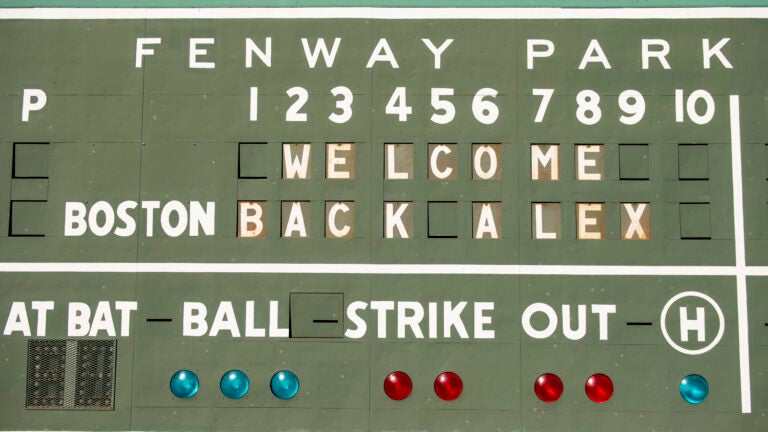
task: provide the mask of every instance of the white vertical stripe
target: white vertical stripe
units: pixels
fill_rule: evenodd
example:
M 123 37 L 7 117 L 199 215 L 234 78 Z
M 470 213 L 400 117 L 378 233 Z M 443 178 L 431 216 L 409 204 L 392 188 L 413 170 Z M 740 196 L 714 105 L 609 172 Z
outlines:
M 734 225 L 737 289 L 738 328 L 739 338 L 739 358 L 741 385 L 741 395 L 742 413 L 751 413 L 751 394 L 748 319 L 746 271 L 743 202 L 741 149 L 739 95 L 730 95 L 730 115 L 732 170 L 733 185 Z
M 733 189 L 735 244 L 736 250 L 735 249 L 736 265 L 737 269 L 742 269 L 746 268 L 745 249 L 743 203 L 741 148 L 740 123 L 739 95 L 730 95 L 730 113 L 731 145 Z

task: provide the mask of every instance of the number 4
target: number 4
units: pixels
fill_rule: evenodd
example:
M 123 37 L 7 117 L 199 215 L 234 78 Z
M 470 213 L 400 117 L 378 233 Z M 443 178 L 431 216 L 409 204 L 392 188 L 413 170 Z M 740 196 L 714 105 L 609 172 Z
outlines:
M 554 92 L 554 89 L 538 89 L 534 88 L 532 91 L 533 96 L 542 96 L 542 98 L 535 117 L 534 122 L 538 123 L 542 122 L 545 115 L 550 101 Z
M 412 114 L 412 107 L 406 104 L 406 87 L 397 87 L 394 91 L 385 108 L 385 113 L 388 114 L 398 115 L 398 120 L 401 122 L 407 121 L 408 115 Z

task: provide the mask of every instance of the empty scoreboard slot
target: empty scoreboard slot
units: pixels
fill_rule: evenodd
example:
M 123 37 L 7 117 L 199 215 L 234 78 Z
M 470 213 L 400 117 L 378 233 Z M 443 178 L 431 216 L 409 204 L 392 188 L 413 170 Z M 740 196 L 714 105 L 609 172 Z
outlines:
M 9 236 L 26 237 L 45 237 L 46 213 L 47 201 L 31 200 L 16 200 L 10 202 L 10 213 L 8 233 Z
M 684 202 L 679 204 L 680 228 L 680 233 L 681 239 L 706 240 L 711 239 L 711 214 L 710 203 L 692 202 Z
M 621 180 L 650 180 L 649 155 L 649 148 L 648 144 L 619 144 L 619 176 Z
M 13 160 L 12 177 L 15 179 L 47 179 L 49 176 L 49 143 L 14 143 L 13 148 Z
M 291 338 L 342 338 L 344 334 L 344 293 L 290 293 L 290 304 L 289 325 Z
M 49 159 L 49 143 L 13 143 L 13 152 L 10 212 L 8 236 L 41 237 L 45 235 L 46 207 L 48 197 Z
M 432 201 L 428 203 L 428 238 L 458 238 L 458 202 L 440 202 Z
M 28 344 L 26 404 L 26 409 L 96 410 L 114 410 L 116 341 L 102 340 L 30 340 Z
M 707 144 L 678 144 L 678 174 L 679 180 L 709 180 L 709 150 Z
M 238 178 L 243 179 L 267 179 L 270 168 L 270 163 L 268 155 L 268 147 L 267 143 L 239 143 L 238 152 Z

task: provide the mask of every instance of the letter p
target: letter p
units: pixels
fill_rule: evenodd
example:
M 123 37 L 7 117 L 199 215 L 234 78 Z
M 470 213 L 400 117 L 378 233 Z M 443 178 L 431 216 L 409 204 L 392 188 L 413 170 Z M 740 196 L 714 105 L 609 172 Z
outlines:
M 23 93 L 22 108 L 22 122 L 28 122 L 30 112 L 43 110 L 47 102 L 47 95 L 42 89 L 24 89 Z

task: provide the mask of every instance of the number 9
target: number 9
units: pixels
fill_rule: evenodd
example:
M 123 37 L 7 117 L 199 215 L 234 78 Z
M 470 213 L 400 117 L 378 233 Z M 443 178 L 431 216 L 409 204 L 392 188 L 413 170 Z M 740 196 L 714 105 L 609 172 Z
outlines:
M 645 103 L 643 95 L 639 92 L 635 90 L 624 90 L 619 96 L 618 102 L 621 109 L 626 115 L 620 116 L 620 120 L 623 124 L 630 125 L 636 124 L 643 118 L 645 111 Z M 632 104 L 629 100 L 633 100 Z

